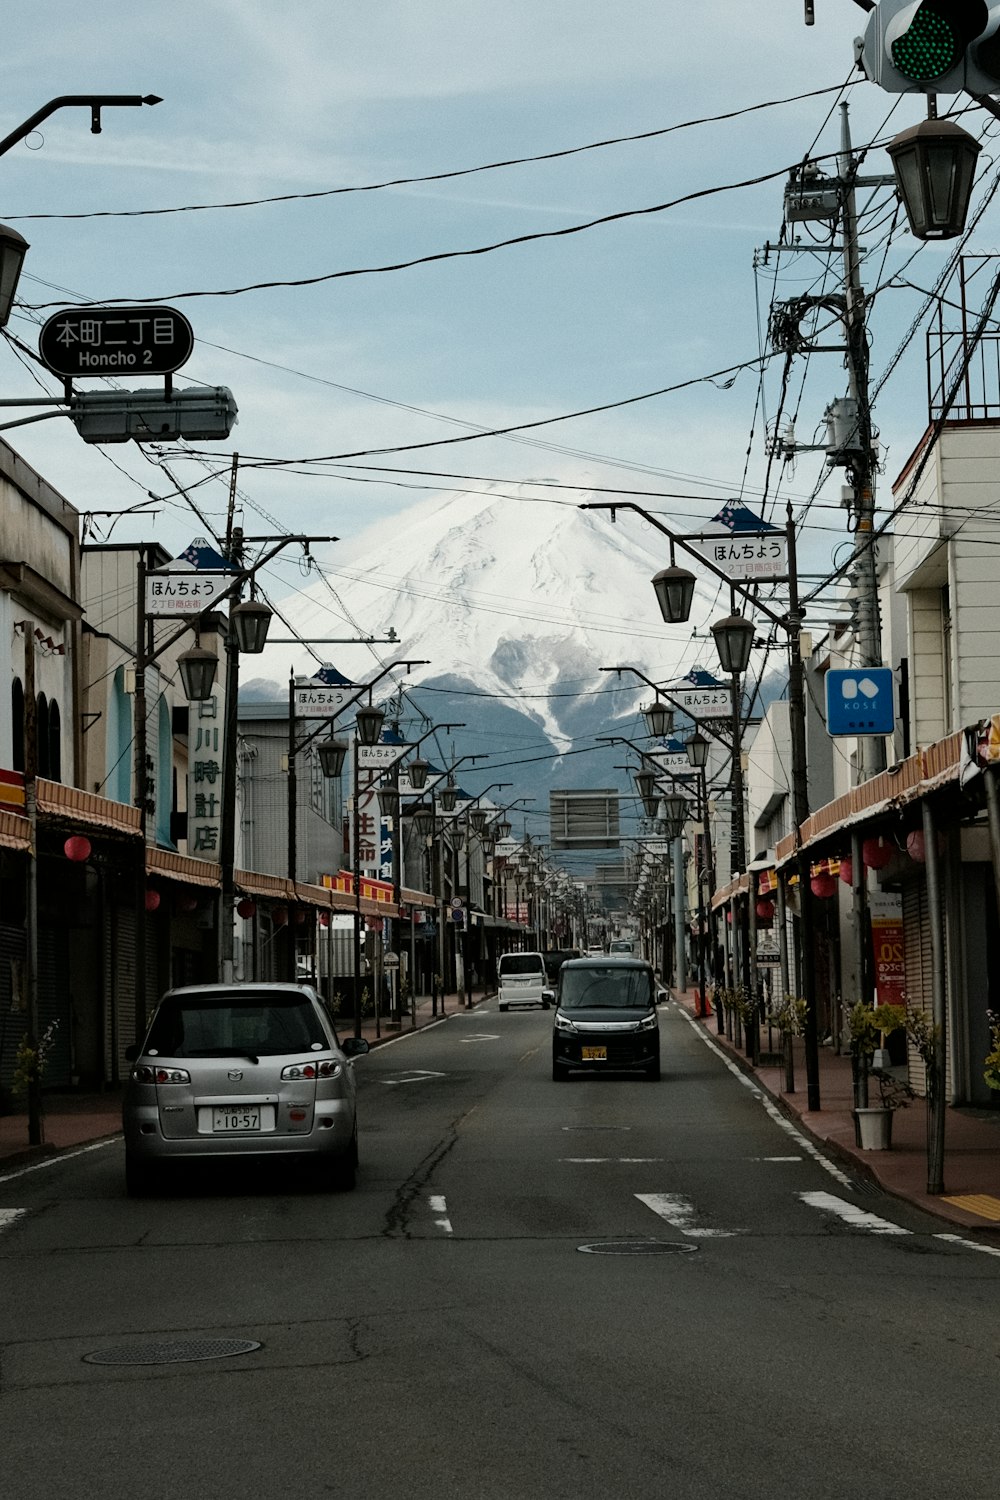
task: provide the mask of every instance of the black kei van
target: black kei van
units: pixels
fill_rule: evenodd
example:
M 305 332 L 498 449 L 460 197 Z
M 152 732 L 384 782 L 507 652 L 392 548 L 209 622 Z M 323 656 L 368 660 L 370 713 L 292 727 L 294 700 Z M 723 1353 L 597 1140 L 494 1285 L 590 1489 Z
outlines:
M 573 1070 L 604 1073 L 639 1072 L 651 1080 L 661 1078 L 659 1026 L 656 1007 L 657 987 L 652 967 L 643 960 L 623 957 L 586 958 L 564 962 L 559 974 L 553 1034 L 552 1079 L 565 1080 Z

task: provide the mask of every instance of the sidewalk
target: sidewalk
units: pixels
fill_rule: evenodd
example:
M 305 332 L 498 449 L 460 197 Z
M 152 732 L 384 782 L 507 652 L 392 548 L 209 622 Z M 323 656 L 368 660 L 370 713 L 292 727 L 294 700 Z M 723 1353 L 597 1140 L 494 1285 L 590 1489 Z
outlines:
M 945 1123 L 944 1195 L 927 1195 L 926 1102 L 920 1097 L 895 1112 L 892 1129 L 892 1149 L 888 1151 L 861 1151 L 855 1144 L 851 1056 L 835 1054 L 828 1046 L 819 1048 L 820 1112 L 810 1112 L 807 1107 L 805 1065 L 801 1040 L 794 1042 L 794 1094 L 784 1094 L 785 1068 L 765 1062 L 753 1070 L 743 1050 L 718 1033 L 715 1015 L 697 1022 L 710 1040 L 747 1073 L 752 1073 L 785 1114 L 828 1150 L 829 1154 L 880 1185 L 886 1191 L 964 1230 L 1000 1233 L 1000 1110 L 948 1109 Z M 698 1009 L 696 991 L 670 991 L 693 1017 Z
M 119 1133 L 121 1126 L 121 1090 L 108 1089 L 104 1092 L 84 1094 L 70 1091 L 43 1095 L 43 1145 L 29 1146 L 27 1107 L 0 1116 L 0 1174 L 59 1152 L 82 1146 Z M 374 1047 L 427 1026 L 445 1015 L 452 1015 L 465 1008 L 454 992 L 439 1000 L 436 1015 L 430 998 L 418 999 L 415 1017 L 405 1016 L 401 1027 L 392 1028 L 385 1019 L 365 1018 L 360 1032 Z M 341 1040 L 354 1033 L 354 1020 L 347 1019 L 337 1026 Z M 476 1006 L 486 997 L 478 990 L 472 1002 Z

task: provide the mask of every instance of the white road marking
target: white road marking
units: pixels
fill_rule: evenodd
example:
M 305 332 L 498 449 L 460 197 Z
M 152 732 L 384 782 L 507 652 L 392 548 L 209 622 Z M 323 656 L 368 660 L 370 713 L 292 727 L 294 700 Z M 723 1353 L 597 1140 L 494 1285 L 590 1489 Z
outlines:
M 709 1037 L 683 1007 L 678 1007 L 679 1012 L 703 1042 L 723 1063 L 727 1068 L 759 1101 L 774 1123 L 817 1163 L 821 1166 L 846 1190 L 853 1191 L 854 1185 L 849 1177 L 821 1153 L 818 1148 L 801 1133 L 780 1111 L 776 1105 Z
M 489 1041 L 501 1039 L 499 1034 L 475 1034 L 461 1039 L 464 1044 L 475 1042 Z
M 445 1073 L 428 1070 L 411 1070 L 398 1078 L 390 1079 L 379 1079 L 378 1082 L 385 1086 L 395 1087 L 402 1084 L 419 1083 L 447 1076 Z
M 434 1220 L 436 1226 L 441 1228 L 444 1232 L 450 1234 L 453 1230 L 450 1220 L 447 1215 L 446 1200 L 444 1196 L 436 1195 L 431 1195 L 428 1200 L 431 1211 L 441 1216 Z
M 637 1199 L 686 1236 L 694 1238 L 727 1238 L 743 1232 L 700 1228 L 693 1227 L 692 1222 L 695 1215 L 694 1207 L 689 1200 L 680 1195 L 672 1194 L 636 1194 Z
M 803 1202 L 810 1206 L 835 1215 L 851 1226 L 878 1235 L 909 1235 L 910 1231 L 866 1211 L 831 1194 L 820 1192 L 807 1192 L 798 1195 Z
M 14 1180 L 28 1174 L 54 1166 L 60 1165 L 66 1161 L 95 1150 L 100 1150 L 121 1140 L 120 1134 L 107 1139 L 87 1145 L 72 1151 L 65 1151 L 28 1166 L 0 1175 L 0 1183 Z
M 14 1222 L 26 1214 L 27 1210 L 23 1209 L 0 1209 L 0 1233 L 12 1226 Z
M 948 1233 L 938 1233 L 934 1238 L 982 1253 L 993 1256 L 1000 1256 L 1000 1248 L 969 1240 L 960 1235 Z
M 461 1014 L 460 1012 L 455 1012 L 427 1023 L 419 1028 L 404 1032 L 397 1036 L 380 1039 L 377 1050 L 380 1052 L 389 1046 L 394 1045 L 435 1028 Z
M 753 1157 L 746 1159 L 752 1162 L 777 1163 L 789 1163 L 800 1162 L 804 1159 L 800 1156 L 765 1156 L 763 1157 Z
M 645 1164 L 662 1162 L 664 1158 L 655 1158 L 593 1157 L 591 1158 L 560 1158 L 559 1161 L 572 1164 L 595 1164 L 616 1162 L 623 1164 Z

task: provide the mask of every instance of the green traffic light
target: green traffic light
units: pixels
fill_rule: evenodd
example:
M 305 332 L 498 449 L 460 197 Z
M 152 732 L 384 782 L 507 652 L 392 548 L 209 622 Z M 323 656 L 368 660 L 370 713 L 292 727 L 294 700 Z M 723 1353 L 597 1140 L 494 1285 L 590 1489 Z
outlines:
M 949 71 L 959 59 L 959 46 L 954 32 L 949 24 L 935 11 L 921 7 L 904 34 L 891 43 L 891 54 L 894 65 L 903 76 L 915 82 L 922 82 L 936 78 Z

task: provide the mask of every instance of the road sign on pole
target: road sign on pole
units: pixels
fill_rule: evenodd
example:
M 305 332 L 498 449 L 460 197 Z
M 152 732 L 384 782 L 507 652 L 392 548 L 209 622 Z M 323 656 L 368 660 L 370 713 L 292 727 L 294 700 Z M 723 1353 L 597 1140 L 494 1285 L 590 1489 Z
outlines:
M 65 378 L 134 373 L 138 375 L 171 374 L 183 366 L 192 354 L 194 337 L 191 325 L 184 315 L 167 306 L 136 307 L 82 307 L 66 309 L 49 318 L 39 334 L 39 355 L 50 372 Z

